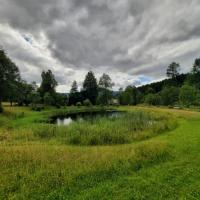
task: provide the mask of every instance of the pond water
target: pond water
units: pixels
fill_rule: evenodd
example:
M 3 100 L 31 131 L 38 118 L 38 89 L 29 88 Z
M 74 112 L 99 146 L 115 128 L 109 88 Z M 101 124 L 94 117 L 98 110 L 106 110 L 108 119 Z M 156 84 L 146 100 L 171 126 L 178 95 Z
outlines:
M 107 117 L 109 118 L 118 117 L 124 112 L 114 111 L 105 111 L 103 112 L 87 112 L 81 113 L 69 114 L 65 116 L 57 116 L 52 118 L 51 122 L 58 125 L 59 126 L 66 126 L 74 122 L 79 121 L 88 120 L 92 120 L 101 117 Z

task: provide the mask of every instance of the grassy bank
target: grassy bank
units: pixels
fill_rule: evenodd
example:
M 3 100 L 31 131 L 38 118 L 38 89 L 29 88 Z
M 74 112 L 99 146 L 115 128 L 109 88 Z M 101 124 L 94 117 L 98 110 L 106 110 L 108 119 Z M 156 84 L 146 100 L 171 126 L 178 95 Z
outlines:
M 9 108 L 9 106 L 4 115 L 0 119 L 4 133 L 0 134 L 1 141 L 10 141 L 14 142 L 27 141 L 38 141 L 42 142 L 47 141 L 61 144 L 84 145 L 105 145 L 124 144 L 146 139 L 157 135 L 169 130 L 174 129 L 177 125 L 176 119 L 171 116 L 160 114 L 149 113 L 142 111 L 123 112 L 119 116 L 107 117 L 102 117 L 98 116 L 90 119 L 78 121 L 67 126 L 59 126 L 49 123 L 54 116 L 65 116 L 73 113 L 74 114 L 88 112 L 104 112 L 109 110 L 113 110 L 113 108 L 99 107 L 72 107 L 60 109 L 47 109 L 41 112 L 32 112 L 27 108 L 22 108 L 21 112 L 19 107 L 13 108 Z
M 43 119 L 44 113 L 33 112 L 26 108 L 6 108 L 6 114 L 0 117 L 1 126 L 0 131 L 1 138 L 0 149 L 0 199 L 200 199 L 199 187 L 200 173 L 199 169 L 200 139 L 200 113 L 190 111 L 166 109 L 134 107 L 122 107 L 117 109 L 130 111 L 130 117 L 122 120 L 126 125 L 124 126 L 116 119 L 110 122 L 103 121 L 106 119 L 97 119 L 93 125 L 88 122 L 85 124 L 75 124 L 58 134 L 45 138 L 34 133 L 34 126 L 39 126 L 41 130 L 43 126 L 34 119 Z M 79 130 L 82 134 L 85 125 L 86 136 L 96 129 L 96 122 L 104 131 L 106 126 L 110 131 L 113 122 L 113 127 L 117 126 L 116 130 L 120 130 L 128 131 L 124 128 L 130 123 L 135 125 L 136 118 L 142 114 L 142 119 L 146 119 L 143 125 L 140 120 L 137 128 L 142 125 L 142 130 L 137 130 L 134 132 L 148 135 L 137 140 L 129 140 L 136 142 L 128 144 L 107 146 L 90 146 L 70 145 L 64 140 L 75 130 Z M 161 131 L 155 134 L 151 135 L 152 126 L 145 122 L 153 119 L 158 121 L 159 126 L 164 127 Z M 171 128 L 170 121 L 177 121 L 178 126 Z M 51 131 L 44 127 L 47 134 Z M 163 124 L 168 124 L 169 128 L 166 128 Z M 133 127 L 129 128 L 131 133 Z M 95 136 L 102 133 L 98 132 Z M 144 125 L 148 126 L 143 129 Z M 21 115 L 16 117 L 13 115 Z

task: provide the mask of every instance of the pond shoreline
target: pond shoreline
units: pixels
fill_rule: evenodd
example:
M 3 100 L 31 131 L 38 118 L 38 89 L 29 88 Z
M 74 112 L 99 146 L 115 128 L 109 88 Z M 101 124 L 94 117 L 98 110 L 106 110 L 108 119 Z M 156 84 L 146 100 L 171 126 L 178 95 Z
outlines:
M 63 118 L 71 115 L 75 115 L 87 113 L 94 113 L 117 112 L 121 112 L 117 109 L 112 107 L 99 107 L 94 106 L 90 107 L 85 107 L 75 108 L 73 107 L 65 109 L 57 110 L 59 109 L 49 112 L 45 112 L 44 115 L 45 120 L 47 123 L 51 123 L 52 119 L 56 118 L 57 117 Z
M 93 120 L 97 118 L 105 117 L 110 118 L 115 117 L 119 117 L 120 114 L 124 113 L 123 111 L 111 110 L 103 110 L 99 111 L 95 111 L 72 113 L 68 113 L 65 115 L 57 115 L 50 118 L 50 123 L 55 124 L 59 126 L 65 125 L 64 126 L 71 124 L 73 122 L 89 120 Z

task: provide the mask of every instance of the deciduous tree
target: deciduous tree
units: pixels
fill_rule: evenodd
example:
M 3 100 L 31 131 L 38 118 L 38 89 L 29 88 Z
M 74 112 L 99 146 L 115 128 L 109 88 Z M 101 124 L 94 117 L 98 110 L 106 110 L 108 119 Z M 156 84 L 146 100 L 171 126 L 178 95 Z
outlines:
M 43 97 L 46 92 L 50 93 L 51 95 L 55 93 L 55 89 L 57 85 L 57 81 L 56 81 L 54 76 L 51 70 L 49 70 L 45 72 L 45 71 L 42 72 L 41 77 L 42 77 L 42 81 L 41 85 L 39 89 L 40 92 L 42 97 Z
M 179 96 L 180 102 L 184 105 L 188 107 L 191 105 L 195 104 L 195 103 L 197 96 L 197 89 L 193 86 L 187 85 L 183 85 L 180 90 L 180 94 Z
M 172 105 L 176 104 L 179 100 L 179 88 L 177 87 L 172 86 L 168 87 L 168 86 L 164 88 L 161 92 L 161 94 L 162 104 L 167 106 L 168 105 Z
M 8 96 L 9 91 L 13 89 L 14 91 L 14 86 L 20 79 L 20 75 L 18 67 L 16 66 L 6 54 L 4 51 L 5 50 L 0 49 L 0 110 L 2 110 L 2 99 L 7 96 Z
M 112 92 L 111 90 L 114 84 L 111 79 L 110 76 L 104 73 L 100 78 L 99 83 L 99 91 L 98 102 L 101 104 L 105 104 L 105 105 L 109 104 L 109 102 L 112 98 Z

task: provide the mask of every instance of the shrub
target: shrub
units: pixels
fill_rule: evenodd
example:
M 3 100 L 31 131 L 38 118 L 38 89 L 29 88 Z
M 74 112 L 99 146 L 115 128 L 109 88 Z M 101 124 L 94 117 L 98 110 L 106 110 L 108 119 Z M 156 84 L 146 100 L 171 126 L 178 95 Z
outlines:
M 82 106 L 81 102 L 77 102 L 76 105 L 77 106 L 79 107 Z
M 162 104 L 168 106 L 166 105 L 171 105 L 171 106 L 178 102 L 179 96 L 179 88 L 177 87 L 165 87 L 161 92 Z
M 145 103 L 146 103 L 150 105 L 160 105 L 161 101 L 161 99 L 160 95 L 156 94 L 148 94 L 145 98 Z
M 1 103 L 0 105 L 0 113 L 4 112 L 3 111 L 3 108 Z
M 87 99 L 83 101 L 83 105 L 86 106 L 91 106 L 92 104 L 90 100 L 88 99 Z
M 60 109 L 62 107 L 58 104 L 55 105 L 57 109 Z
M 34 112 L 35 111 L 39 112 L 43 110 L 45 108 L 42 106 L 34 106 L 31 108 Z
M 43 98 L 44 102 L 45 105 L 53 105 L 54 103 L 54 99 L 48 91 L 47 94 L 46 92 Z
M 195 87 L 188 85 L 183 85 L 181 88 L 179 98 L 181 103 L 186 106 L 189 107 L 190 105 L 194 105 L 197 98 L 197 91 Z

